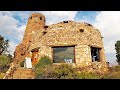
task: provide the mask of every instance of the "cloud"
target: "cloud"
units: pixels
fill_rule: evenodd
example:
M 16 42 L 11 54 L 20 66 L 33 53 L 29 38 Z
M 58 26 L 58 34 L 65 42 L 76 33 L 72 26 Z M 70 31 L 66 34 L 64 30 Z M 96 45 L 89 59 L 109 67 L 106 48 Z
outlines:
M 18 37 L 20 42 L 22 41 L 23 37 L 26 27 L 26 25 L 24 25 L 20 26 L 17 30 L 18 30 L 18 35 L 19 33 Z
M 46 18 L 46 24 L 48 25 L 56 23 L 67 20 L 75 20 L 75 18 L 78 18 L 78 22 L 79 21 L 79 17 L 77 17 L 76 17 L 78 12 L 76 11 L 0 11 L 0 34 L 10 41 L 10 45 L 9 49 L 11 54 L 13 54 L 14 51 L 17 44 L 18 45 L 22 40 L 23 36 L 26 26 L 28 18 L 31 14 L 36 13 L 42 13 Z M 92 23 L 95 27 L 99 29 L 103 37 L 105 50 L 107 58 L 107 60 L 111 62 L 115 62 L 116 59 L 115 54 L 115 46 L 114 46 L 117 40 L 120 40 L 120 29 L 119 31 L 120 25 L 120 12 L 118 11 L 101 11 L 103 12 L 98 12 L 95 18 L 95 22 L 89 18 L 88 19 L 89 15 L 87 16 L 88 15 L 84 16 L 84 14 L 82 19 L 80 18 L 82 20 L 80 21 L 92 22 Z
M 14 55 L 15 47 L 18 45 L 16 43 L 10 42 L 9 41 L 9 45 L 8 52 L 9 50 L 8 54 L 9 53 L 12 55 Z
M 115 53 L 116 52 L 115 49 L 115 44 L 117 40 L 120 40 L 120 11 L 103 11 L 99 13 L 98 13 L 97 17 L 96 15 L 94 26 L 100 30 L 104 39 L 103 38 L 104 42 L 105 51 L 107 54 L 106 53 L 107 57 L 108 58 L 109 58 L 109 61 L 112 62 L 116 60 Z M 113 56 L 114 57 L 110 58 L 109 57 Z
M 16 15 L 20 17 L 22 21 L 23 22 L 27 23 L 27 20 L 30 15 L 34 13 L 40 13 L 44 15 L 46 19 L 46 24 L 50 24 L 57 23 L 64 20 L 74 20 L 75 17 L 77 13 L 77 11 L 20 11 L 18 12 L 12 12 L 15 13 L 11 15 L 13 16 L 17 16 Z
M 1 35 L 2 35 L 7 39 L 13 40 L 12 41 L 12 42 L 16 42 L 16 43 L 21 41 L 22 39 L 23 34 L 26 26 L 24 25 L 23 25 L 19 27 L 17 26 L 19 22 L 19 21 L 10 16 L 0 16 L 0 21 L 1 19 L 0 26 L 0 31 Z
M 10 51 L 10 54 L 13 54 L 14 51 L 16 46 L 22 39 L 23 34 L 25 29 L 25 25 L 20 25 L 22 26 L 18 27 L 19 22 L 20 24 L 19 20 L 18 20 L 14 18 L 13 17 L 14 13 L 12 12 L 8 12 L 10 11 L 6 12 L 5 10 L 5 12 L 1 11 L 3 12 L 0 12 L 0 21 L 1 19 L 0 24 L 0 34 L 4 37 L 6 37 L 4 38 L 9 40 L 9 45 L 11 46 L 7 49 Z
M 13 54 L 14 51 L 17 44 L 18 45 L 22 40 L 23 36 L 26 26 L 28 18 L 32 13 L 42 13 L 46 18 L 46 24 L 48 25 L 56 23 L 67 20 L 75 20 L 77 13 L 77 11 L 0 11 L 0 34 L 10 41 L 10 45 L 9 49 L 11 54 Z M 97 13 L 95 20 L 95 23 L 94 23 L 88 18 L 86 18 L 90 16 L 83 16 L 83 20 L 82 18 L 81 21 L 92 22 L 92 23 L 95 27 L 99 29 L 102 34 L 104 42 L 105 50 L 108 61 L 113 62 L 116 60 L 115 53 L 115 46 L 114 46 L 117 40 L 120 40 L 120 34 L 119 36 L 120 30 L 119 31 L 120 25 L 120 12 L 118 11 L 108 11 L 106 12 L 105 11 Z M 78 19 L 79 21 L 79 17 L 77 17 Z
M 77 11 L 47 11 L 43 12 L 40 12 L 45 15 L 46 19 L 46 24 L 49 24 L 47 25 L 51 24 L 56 23 L 67 20 L 74 20 L 77 13 Z
M 15 50 L 15 47 L 22 41 L 23 35 L 26 27 L 27 21 L 29 17 L 32 13 L 42 13 L 46 18 L 46 24 L 50 24 L 57 23 L 64 20 L 74 20 L 75 17 L 77 13 L 77 11 L 0 11 L 0 34 L 10 41 L 9 45 L 10 44 L 9 50 L 12 55 Z

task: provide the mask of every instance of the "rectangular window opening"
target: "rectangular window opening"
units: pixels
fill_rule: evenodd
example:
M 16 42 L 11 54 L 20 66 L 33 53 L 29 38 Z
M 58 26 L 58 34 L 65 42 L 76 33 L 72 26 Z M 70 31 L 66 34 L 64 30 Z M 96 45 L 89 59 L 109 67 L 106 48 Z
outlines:
M 92 62 L 96 62 L 94 61 L 100 62 L 100 52 L 101 48 L 91 47 L 91 52 Z
M 75 63 L 75 46 L 61 46 L 59 47 L 53 47 L 53 63 Z

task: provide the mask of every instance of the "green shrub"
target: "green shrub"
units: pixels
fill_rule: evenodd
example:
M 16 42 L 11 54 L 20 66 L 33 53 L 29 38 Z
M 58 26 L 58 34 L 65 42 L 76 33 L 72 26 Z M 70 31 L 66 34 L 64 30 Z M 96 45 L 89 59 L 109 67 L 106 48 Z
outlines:
M 42 68 L 41 72 L 41 76 L 36 77 L 38 78 L 47 78 L 60 79 L 74 79 L 75 75 L 75 71 L 72 67 L 71 65 L 66 64 L 62 64 L 58 66 L 52 65 L 47 65 L 43 68 Z
M 77 73 L 76 76 L 77 79 L 100 79 L 100 74 L 93 72 L 80 72 L 82 73 Z
M 5 55 L 0 55 L 0 66 L 4 66 L 9 64 L 9 60 L 7 56 Z
M 41 58 L 37 64 L 36 63 L 35 70 L 35 78 L 43 78 L 43 67 L 44 69 L 46 65 L 48 65 L 52 64 L 52 60 L 47 56 L 43 56 L 45 57 L 41 57 Z
M 40 71 L 38 77 L 36 78 L 42 78 L 47 79 L 45 78 L 58 79 L 97 79 L 101 78 L 100 75 L 100 73 L 94 73 L 90 72 L 80 71 L 80 73 L 77 72 L 76 68 L 73 68 L 71 65 L 67 64 L 62 64 L 58 66 L 56 65 L 57 66 L 53 65 L 48 65 L 43 68 L 39 69 L 41 68 L 37 69 Z
M 42 75 L 43 77 L 43 73 L 42 70 L 44 69 L 40 68 L 35 68 L 35 79 L 42 78 L 43 78 Z
M 52 79 L 120 79 L 120 68 L 119 64 L 118 66 L 111 67 L 108 69 L 111 69 L 107 72 L 102 73 L 100 72 L 95 71 L 93 72 L 88 72 L 82 68 L 74 68 L 69 64 L 59 64 L 61 65 L 50 64 L 46 63 L 46 59 L 45 62 L 43 58 L 40 59 L 44 61 L 38 63 L 37 67 L 35 69 L 36 76 L 35 78 L 39 79 L 43 78 L 41 79 L 49 79 L 47 78 Z
M 40 67 L 42 67 L 46 65 L 52 64 L 52 60 L 47 56 L 45 56 L 41 57 L 41 58 L 37 64 L 36 64 L 35 68 Z
M 1 66 L 0 68 L 0 72 L 4 73 L 8 70 L 10 66 L 4 65 L 6 66 Z
M 9 69 L 10 65 L 11 61 L 12 63 L 12 57 L 9 56 L 9 55 L 3 54 L 5 55 L 0 55 L 0 72 L 6 73 L 5 72 Z
M 56 69 L 54 73 L 56 74 L 57 78 L 64 79 L 73 79 L 74 73 L 75 75 L 75 70 L 73 69 L 71 65 L 67 64 L 63 64 L 59 66 L 60 67 Z

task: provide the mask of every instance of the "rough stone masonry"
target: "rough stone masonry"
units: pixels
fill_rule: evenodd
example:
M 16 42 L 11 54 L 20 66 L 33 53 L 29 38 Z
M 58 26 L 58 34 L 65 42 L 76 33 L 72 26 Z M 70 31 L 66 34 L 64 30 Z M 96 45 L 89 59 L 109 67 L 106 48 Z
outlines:
M 14 54 L 14 62 L 20 64 L 18 63 L 22 61 L 26 58 L 24 57 L 30 57 L 30 55 L 32 59 L 32 63 L 37 63 L 42 56 L 49 56 L 54 63 L 54 48 L 65 47 L 73 47 L 74 49 L 73 53 L 74 57 L 73 62 L 76 66 L 87 66 L 92 64 L 93 63 L 101 64 L 102 65 L 106 65 L 106 62 L 105 51 L 103 46 L 103 42 L 101 34 L 99 30 L 94 28 L 91 24 L 71 21 L 72 20 L 60 22 L 56 24 L 49 25 L 45 25 L 45 16 L 41 14 L 37 13 L 34 13 L 28 18 L 28 22 L 26 28 L 22 42 L 16 47 Z

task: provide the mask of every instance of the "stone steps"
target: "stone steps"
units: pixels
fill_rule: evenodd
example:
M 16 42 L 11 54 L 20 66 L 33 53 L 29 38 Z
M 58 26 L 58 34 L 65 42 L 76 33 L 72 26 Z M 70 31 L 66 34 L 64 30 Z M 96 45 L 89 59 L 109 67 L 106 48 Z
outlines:
M 34 71 L 33 73 L 32 69 L 31 69 L 20 68 L 16 70 L 13 75 L 13 79 L 33 79 L 34 77 Z
M 7 80 L 8 79 L 34 79 L 34 73 L 32 69 L 19 68 L 17 69 L 16 69 L 12 75 L 8 76 Z

